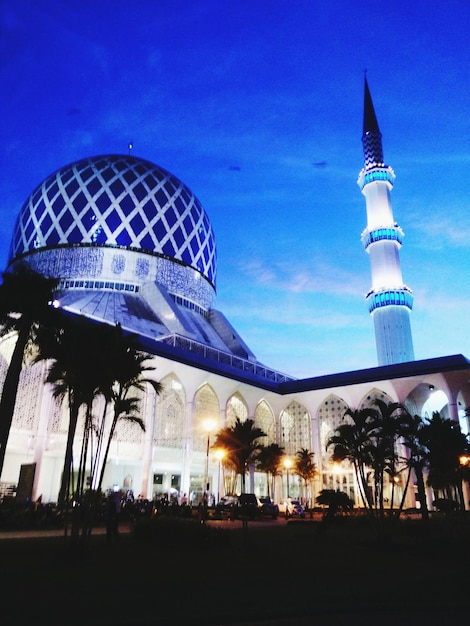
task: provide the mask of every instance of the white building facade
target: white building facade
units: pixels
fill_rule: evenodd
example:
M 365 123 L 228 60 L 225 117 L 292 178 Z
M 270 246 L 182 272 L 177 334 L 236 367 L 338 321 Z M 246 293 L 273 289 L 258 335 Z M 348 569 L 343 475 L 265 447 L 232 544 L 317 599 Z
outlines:
M 379 356 L 380 367 L 296 381 L 261 364 L 216 305 L 217 252 L 212 225 L 199 200 L 180 180 L 159 166 L 131 155 L 103 155 L 80 160 L 54 172 L 30 194 L 20 211 L 12 239 L 8 270 L 21 263 L 60 280 L 57 300 L 71 314 L 113 325 L 118 322 L 123 328 L 138 335 L 155 368 L 153 374 L 163 387 L 158 396 L 150 385 L 140 399 L 145 432 L 135 424 L 119 422 L 109 453 L 103 488 L 129 490 L 150 499 L 166 494 L 202 494 L 207 465 L 209 488 L 216 497 L 226 492 L 228 481 L 221 463 L 206 444 L 219 428 L 232 425 L 236 419 L 250 419 L 267 434 L 262 443 L 278 443 L 291 458 L 301 449 L 311 450 L 320 473 L 306 496 L 311 503 L 322 488 L 340 488 L 360 503 L 351 467 L 333 465 L 325 443 L 344 417 L 345 409 L 371 406 L 375 399 L 406 404 L 413 414 L 431 413 L 430 407 L 462 423 L 468 433 L 464 409 L 470 405 L 470 362 L 461 355 L 414 362 L 405 288 L 402 283 L 398 255 L 402 231 L 394 224 L 389 199 L 392 173 L 375 158 L 361 173 L 362 189 L 367 199 L 368 225 L 363 237 L 372 262 L 373 296 L 396 293 L 399 300 L 373 309 L 379 345 L 399 346 L 400 355 Z M 68 428 L 68 408 L 54 400 L 51 389 L 44 384 L 47 362 L 24 365 L 1 480 L 2 491 L 17 485 L 23 468 L 32 468 L 30 498 L 56 502 L 59 490 Z M 0 343 L 0 385 L 7 370 L 16 337 L 7 335 Z M 275 498 L 286 497 L 289 478 L 291 495 L 302 495 L 302 486 L 296 477 L 278 477 Z M 248 488 L 261 496 L 267 492 L 266 475 L 252 470 Z M 79 459 L 83 434 L 83 415 L 75 439 L 74 456 Z M 392 322 L 401 329 L 382 340 L 378 329 Z M 216 425 L 210 434 L 204 425 L 209 417 Z M 432 405 L 432 395 L 440 391 L 439 406 Z M 414 493 L 410 489 L 409 505 L 414 506 Z

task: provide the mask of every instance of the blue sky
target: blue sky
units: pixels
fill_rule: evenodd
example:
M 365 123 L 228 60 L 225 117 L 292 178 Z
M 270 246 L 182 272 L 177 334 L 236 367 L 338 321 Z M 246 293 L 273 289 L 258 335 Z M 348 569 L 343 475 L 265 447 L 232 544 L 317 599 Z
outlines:
M 50 173 L 76 159 L 106 153 L 126 153 L 131 140 L 134 154 L 170 170 L 196 193 L 212 221 L 218 245 L 217 304 L 263 363 L 299 378 L 377 366 L 373 325 L 363 297 L 370 287 L 369 259 L 359 240 L 366 223 L 365 202 L 355 181 L 362 165 L 363 70 L 367 75 L 383 139 L 385 160 L 397 173 L 392 198 L 394 217 L 406 233 L 401 258 L 404 281 L 413 291 L 415 300 L 411 320 L 416 359 L 461 353 L 470 358 L 469 203 L 470 130 L 469 43 L 470 3 L 466 0 L 395 2 L 386 6 L 373 1 L 257 0 L 235 2 L 221 0 L 78 0 L 18 0 L 0 3 L 0 63 L 2 136 L 0 266 L 5 269 L 14 218 L 31 191 Z

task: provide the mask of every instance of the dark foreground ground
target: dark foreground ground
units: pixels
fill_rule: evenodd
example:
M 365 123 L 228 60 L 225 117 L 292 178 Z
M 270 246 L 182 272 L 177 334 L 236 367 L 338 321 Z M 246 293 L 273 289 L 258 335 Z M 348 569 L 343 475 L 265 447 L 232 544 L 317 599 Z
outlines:
M 2 613 L 0 623 L 4 626 L 41 623 L 50 626 L 122 626 L 159 625 L 256 626 L 431 625 L 443 624 L 447 626 L 470 623 L 470 525 L 454 522 L 431 523 L 426 531 L 420 522 L 404 520 L 392 540 L 380 543 L 365 520 L 341 519 L 326 532 L 320 532 L 320 524 L 308 522 L 261 524 L 251 523 L 244 529 L 235 523 L 229 530 L 216 524 L 170 523 L 121 534 L 110 543 L 104 534 L 94 534 L 87 540 L 73 544 L 62 536 L 0 540 L 0 585 Z

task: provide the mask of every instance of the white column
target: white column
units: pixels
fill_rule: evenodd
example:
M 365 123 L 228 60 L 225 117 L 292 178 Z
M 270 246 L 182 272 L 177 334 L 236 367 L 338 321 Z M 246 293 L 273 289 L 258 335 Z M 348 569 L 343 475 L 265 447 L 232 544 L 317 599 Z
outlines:
M 48 430 L 49 422 L 53 406 L 53 400 L 52 389 L 50 385 L 45 385 L 43 393 L 39 395 L 40 403 L 39 418 L 36 432 L 34 448 L 34 462 L 36 465 L 32 491 L 32 500 L 34 501 L 41 495 L 38 491 L 38 485 L 41 477 L 42 463 L 47 442 Z M 42 368 L 44 376 L 48 363 L 43 361 Z
M 158 397 L 152 388 L 152 392 L 145 395 L 145 406 L 146 426 L 143 448 L 142 471 L 141 487 L 139 491 L 145 498 L 151 499 L 152 495 L 151 491 L 153 482 L 152 480 L 153 476 L 152 470 L 153 462 L 153 443 L 155 428 L 155 424 L 157 416 Z
M 192 443 L 193 421 L 193 402 L 187 402 L 186 405 L 185 419 L 183 439 L 183 454 L 182 465 L 181 488 L 182 492 L 187 494 L 189 500 L 190 486 L 190 479 L 192 456 Z

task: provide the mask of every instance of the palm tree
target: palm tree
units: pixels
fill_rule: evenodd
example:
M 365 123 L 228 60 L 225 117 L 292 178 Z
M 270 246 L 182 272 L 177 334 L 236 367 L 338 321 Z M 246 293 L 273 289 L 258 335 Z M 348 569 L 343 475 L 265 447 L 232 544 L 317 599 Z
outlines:
M 93 400 L 100 394 L 100 387 L 103 383 L 103 375 L 107 381 L 106 373 L 103 369 L 102 353 L 99 348 L 99 335 L 97 331 L 97 326 L 82 318 L 68 318 L 64 315 L 63 323 L 54 336 L 50 338 L 48 342 L 44 341 L 37 359 L 48 359 L 50 363 L 45 382 L 52 385 L 54 397 L 62 402 L 67 401 L 69 409 L 69 422 L 62 477 L 58 500 L 59 507 L 63 508 L 68 502 L 71 495 L 71 480 L 73 464 L 73 446 L 81 407 L 86 407 L 85 429 L 90 426 L 91 414 Z M 83 475 L 82 461 L 79 466 L 79 480 L 76 488 L 80 488 L 81 479 Z M 77 489 L 73 489 L 74 494 L 78 497 Z
M 275 443 L 272 443 L 267 446 L 263 446 L 259 451 L 257 457 L 257 468 L 261 471 L 266 473 L 267 479 L 267 496 L 271 498 L 271 493 L 274 500 L 274 483 L 275 477 L 281 474 L 280 468 L 284 454 L 284 448 Z
M 391 494 L 389 508 L 392 515 L 394 510 L 396 484 L 401 473 L 407 466 L 403 457 L 400 453 L 400 446 L 404 424 L 408 422 L 409 415 L 404 405 L 395 402 L 387 403 L 377 398 L 374 403 L 378 410 L 377 421 L 378 428 L 373 437 L 375 443 L 374 464 L 374 470 L 377 474 L 375 481 L 377 488 L 377 500 L 383 516 L 385 497 L 386 478 L 388 478 L 388 483 L 391 487 Z M 396 514 L 398 518 L 404 505 L 406 493 L 409 484 L 410 468 L 408 468 L 408 474 L 404 484 L 403 493 Z
M 459 423 L 451 419 L 442 417 L 438 412 L 434 412 L 431 418 L 426 420 L 421 432 L 422 441 L 429 451 L 428 457 L 429 465 L 428 483 L 438 495 L 441 495 L 444 499 L 457 501 L 462 508 L 464 504 L 462 490 L 462 477 L 460 465 L 460 458 L 468 449 L 469 443 L 466 435 L 461 432 Z
M 34 344 L 39 327 L 44 324 L 49 324 L 53 311 L 52 304 L 54 291 L 57 285 L 57 280 L 45 277 L 22 265 L 2 274 L 3 282 L 0 286 L 0 335 L 4 336 L 10 333 L 16 333 L 17 338 L 4 382 L 0 402 L 0 477 L 3 469 L 4 460 L 15 407 L 19 380 L 25 357 L 25 352 L 29 344 Z
M 267 435 L 259 428 L 254 426 L 254 420 L 250 419 L 242 421 L 237 417 L 233 426 L 224 428 L 217 433 L 215 442 L 212 448 L 221 448 L 226 450 L 226 456 L 224 462 L 227 462 L 233 466 L 237 475 L 241 477 L 241 490 L 244 494 L 246 483 L 246 473 L 250 465 L 255 462 L 258 451 L 262 449 L 262 445 L 256 440 Z
M 351 422 L 339 426 L 327 443 L 327 447 L 333 446 L 333 461 L 349 460 L 353 464 L 362 499 L 366 510 L 380 533 L 385 529 L 385 497 L 386 476 L 391 487 L 390 518 L 397 519 L 404 505 L 409 476 L 405 482 L 402 497 L 397 511 L 393 509 L 394 499 L 395 481 L 406 466 L 405 460 L 399 453 L 403 424 L 408 420 L 408 413 L 403 405 L 396 403 L 387 404 L 380 400 L 375 400 L 376 408 L 366 408 L 359 410 L 348 409 L 344 415 L 351 417 Z
M 106 361 L 109 377 L 109 385 L 103 392 L 107 402 L 113 406 L 113 417 L 103 458 L 101 464 L 101 470 L 97 488 L 101 489 L 107 460 L 111 443 L 119 420 L 121 419 L 135 423 L 143 430 L 145 430 L 144 421 L 137 414 L 140 403 L 139 399 L 128 394 L 137 391 L 145 391 L 145 384 L 150 384 L 157 395 L 161 393 L 162 384 L 144 375 L 155 369 L 153 365 L 145 365 L 150 358 L 139 349 L 139 344 L 136 335 L 132 334 L 125 335 L 119 323 L 112 328 L 107 347 L 103 351 Z
M 356 409 L 347 408 L 344 418 L 349 417 L 350 421 L 341 424 L 336 428 L 334 433 L 328 440 L 326 445 L 327 449 L 333 446 L 332 461 L 339 462 L 345 460 L 349 461 L 354 469 L 361 498 L 366 511 L 370 511 L 373 506 L 373 499 L 369 484 L 369 469 L 373 463 L 369 452 L 371 437 L 376 427 L 377 412 L 372 408 Z
M 408 450 L 408 454 L 405 461 L 410 469 L 414 471 L 417 488 L 417 497 L 420 504 L 420 513 L 423 521 L 429 520 L 429 513 L 426 500 L 426 496 L 424 475 L 424 471 L 428 464 L 429 460 L 429 451 L 424 442 L 423 432 L 424 422 L 422 416 L 408 414 L 407 418 L 403 421 L 401 433 L 404 445 Z
M 347 512 L 353 510 L 354 503 L 345 492 L 339 490 L 329 489 L 323 489 L 316 498 L 316 502 L 321 505 L 328 507 L 324 520 L 326 521 L 332 518 L 339 512 Z
M 308 486 L 318 474 L 316 464 L 314 461 L 314 453 L 305 448 L 301 448 L 295 455 L 294 470 L 297 475 L 303 480 L 304 486 L 305 497 L 307 500 L 308 494 Z

